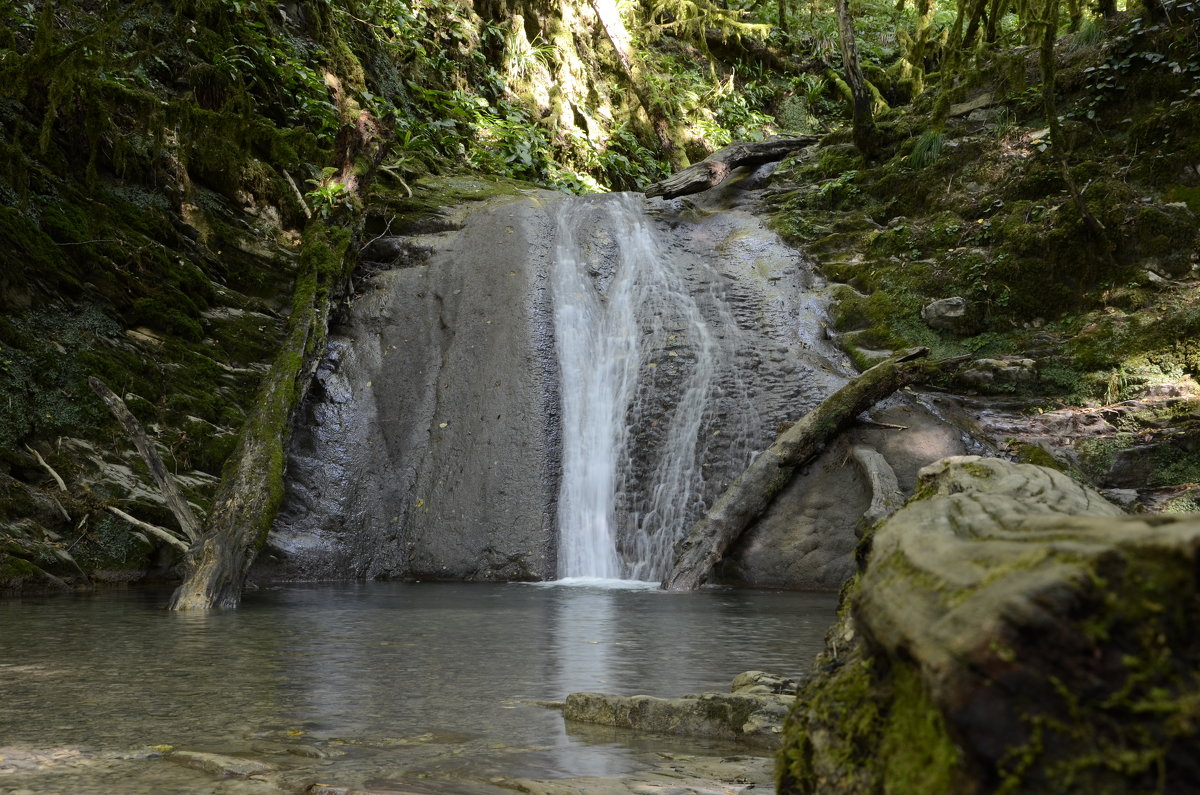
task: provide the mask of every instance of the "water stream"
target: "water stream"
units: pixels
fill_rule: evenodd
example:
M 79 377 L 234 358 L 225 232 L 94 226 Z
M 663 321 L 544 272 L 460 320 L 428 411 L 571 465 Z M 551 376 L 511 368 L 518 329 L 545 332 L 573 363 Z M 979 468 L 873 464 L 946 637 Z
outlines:
M 558 512 L 560 539 L 558 573 L 561 578 L 620 578 L 659 581 L 673 562 L 673 545 L 704 507 L 702 428 L 714 421 L 717 395 L 731 398 L 721 416 L 725 465 L 741 465 L 748 452 L 748 436 L 761 423 L 737 365 L 741 332 L 720 286 L 723 277 L 708 264 L 670 249 L 646 213 L 643 198 L 631 193 L 562 201 L 557 210 L 557 245 L 554 271 L 555 327 L 561 377 L 563 466 Z

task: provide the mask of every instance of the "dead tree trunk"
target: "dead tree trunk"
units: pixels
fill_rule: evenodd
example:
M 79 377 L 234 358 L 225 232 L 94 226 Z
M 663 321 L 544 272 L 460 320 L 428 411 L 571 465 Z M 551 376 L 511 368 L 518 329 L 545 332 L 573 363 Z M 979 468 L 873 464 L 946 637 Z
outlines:
M 185 579 L 172 598 L 171 609 L 180 610 L 237 607 L 247 572 L 263 543 L 282 499 L 285 451 L 293 412 L 308 386 L 315 365 L 324 348 L 327 319 L 337 287 L 346 275 L 350 234 L 344 230 L 332 230 L 319 223 L 306 230 L 302 267 L 284 345 L 270 370 L 219 487 L 203 538 L 188 550 Z
M 171 609 L 186 610 L 237 606 L 250 567 L 265 541 L 282 499 L 285 453 L 294 412 L 306 391 L 325 348 L 329 315 L 357 259 L 351 243 L 358 215 L 354 207 L 369 188 L 370 182 L 387 150 L 387 135 L 365 111 L 339 135 L 339 178 L 350 198 L 327 222 L 314 219 L 307 225 L 301 251 L 301 262 L 284 344 L 264 382 L 231 460 L 227 464 L 202 538 L 188 550 L 185 579 L 172 598 Z M 364 161 L 371 167 L 360 171 Z
M 861 67 L 857 49 L 853 23 L 847 0 L 836 0 L 836 8 L 843 65 L 852 96 L 852 125 L 854 144 L 868 161 L 874 156 L 878 147 L 872 109 L 873 97 Z
M 667 178 L 647 187 L 645 191 L 646 198 L 659 197 L 670 199 L 707 190 L 725 181 L 734 169 L 743 166 L 756 166 L 782 159 L 797 150 L 814 143 L 819 140 L 814 136 L 760 142 L 735 144 L 717 151 L 704 160 L 686 168 Z
M 874 366 L 849 382 L 780 436 L 771 447 L 756 456 L 744 472 L 731 484 L 707 513 L 675 547 L 676 561 L 662 585 L 663 589 L 674 591 L 695 590 L 705 581 L 711 569 L 721 558 L 725 551 L 769 505 L 775 496 L 791 479 L 796 468 L 815 457 L 835 435 L 852 423 L 859 414 L 893 392 L 926 376 L 931 365 L 921 360 L 928 355 L 928 349 L 917 348 Z
M 599 20 L 607 38 L 617 54 L 619 63 L 631 89 L 651 121 L 661 148 L 671 164 L 676 167 L 688 165 L 686 157 L 679 147 L 682 136 L 676 125 L 668 117 L 659 103 L 655 102 L 652 92 L 641 75 L 629 35 L 615 3 L 611 0 L 590 0 L 591 5 Z

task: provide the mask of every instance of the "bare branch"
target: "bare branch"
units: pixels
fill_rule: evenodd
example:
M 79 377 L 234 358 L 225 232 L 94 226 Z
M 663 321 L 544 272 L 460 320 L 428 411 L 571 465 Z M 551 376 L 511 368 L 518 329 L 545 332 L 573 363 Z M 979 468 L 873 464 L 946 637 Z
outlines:
M 24 446 L 28 452 L 33 455 L 38 463 L 50 474 L 57 484 L 60 490 L 64 492 L 68 491 L 67 487 L 63 479 L 43 458 L 37 451 L 27 444 Z
M 190 548 L 185 541 L 164 528 L 143 521 L 114 506 L 106 506 L 106 510 L 139 529 L 154 535 L 185 552 Z
M 283 170 L 283 174 L 286 180 L 294 192 L 296 197 L 306 216 L 306 218 L 311 220 L 312 216 L 312 212 L 307 203 L 302 193 L 288 171 Z
M 129 410 L 123 400 L 104 384 L 94 377 L 89 377 L 88 383 L 126 430 L 158 486 L 168 508 L 172 513 L 184 534 L 193 542 L 201 537 L 201 526 L 179 488 L 170 475 L 157 451 L 153 446 L 140 423 Z

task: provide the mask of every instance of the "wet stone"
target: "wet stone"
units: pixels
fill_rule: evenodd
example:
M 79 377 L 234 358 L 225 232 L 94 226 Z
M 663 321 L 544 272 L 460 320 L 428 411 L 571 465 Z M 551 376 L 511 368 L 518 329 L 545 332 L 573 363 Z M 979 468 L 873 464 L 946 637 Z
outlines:
M 279 770 L 277 765 L 247 758 L 200 752 L 182 750 L 166 753 L 166 758 L 173 763 L 203 771 L 221 777 L 243 778 Z

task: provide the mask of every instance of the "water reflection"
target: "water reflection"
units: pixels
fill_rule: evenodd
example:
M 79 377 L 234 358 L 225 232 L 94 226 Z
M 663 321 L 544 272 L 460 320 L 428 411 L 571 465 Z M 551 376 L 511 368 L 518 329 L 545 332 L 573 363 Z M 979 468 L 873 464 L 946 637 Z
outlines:
M 581 690 L 671 696 L 726 687 L 734 674 L 753 667 L 794 674 L 805 667 L 832 616 L 833 596 L 716 591 L 685 595 L 611 589 L 451 584 L 377 584 L 300 586 L 253 594 L 239 611 L 172 615 L 161 608 L 164 599 L 136 593 L 0 602 L 0 746 L 27 750 L 70 747 L 90 757 L 125 754 L 152 745 L 269 757 L 283 766 L 318 765 L 322 780 L 360 787 L 371 781 L 429 781 L 482 780 L 495 776 L 547 777 L 620 774 L 646 765 L 647 745 L 635 736 L 564 726 L 560 714 L 535 704 Z M 202 776 L 158 762 L 126 760 L 121 791 L 169 791 L 164 776 Z M 111 792 L 110 772 L 89 767 L 54 773 L 68 783 L 32 779 L 34 791 Z M 316 762 L 284 753 L 296 743 L 317 747 L 331 758 Z M 15 780 L 0 774 L 0 791 Z
M 577 587 L 560 587 L 553 613 L 551 653 L 548 657 L 552 664 L 556 692 L 563 695 L 583 690 L 611 691 L 615 675 L 613 657 L 618 654 L 618 616 L 616 603 L 619 591 L 591 586 Z M 564 733 L 557 738 L 555 759 L 561 771 L 578 770 L 578 775 L 595 776 L 615 775 L 629 769 L 629 764 L 619 745 L 610 742 L 603 745 L 579 744 Z

